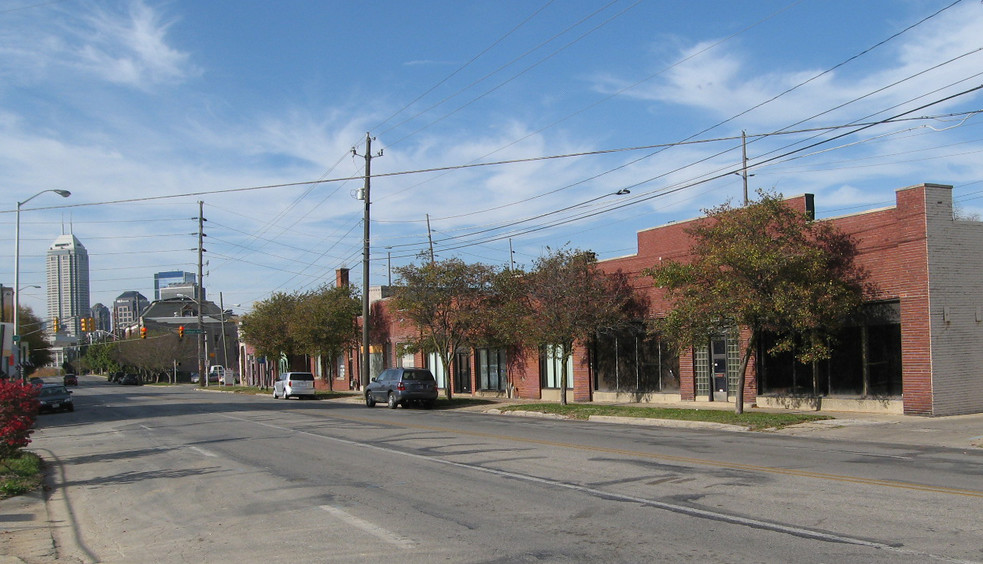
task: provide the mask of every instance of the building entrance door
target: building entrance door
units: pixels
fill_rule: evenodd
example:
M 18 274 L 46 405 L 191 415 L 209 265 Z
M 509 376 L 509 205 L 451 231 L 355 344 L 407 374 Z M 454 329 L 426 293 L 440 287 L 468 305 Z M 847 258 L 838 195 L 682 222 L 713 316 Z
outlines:
M 471 393 L 472 389 L 471 380 L 471 373 L 470 352 L 458 352 L 455 356 L 455 365 L 454 388 L 457 393 Z
M 726 338 L 718 337 L 711 340 L 710 348 L 711 372 L 711 400 L 727 402 L 728 397 L 727 356 Z

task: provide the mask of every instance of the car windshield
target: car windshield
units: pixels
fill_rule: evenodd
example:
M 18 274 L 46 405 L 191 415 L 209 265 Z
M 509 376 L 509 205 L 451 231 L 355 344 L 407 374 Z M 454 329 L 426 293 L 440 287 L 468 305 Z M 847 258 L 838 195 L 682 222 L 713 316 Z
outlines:
M 53 396 L 66 394 L 67 392 L 65 388 L 61 386 L 55 387 L 45 387 L 41 389 L 40 396 L 43 397 Z

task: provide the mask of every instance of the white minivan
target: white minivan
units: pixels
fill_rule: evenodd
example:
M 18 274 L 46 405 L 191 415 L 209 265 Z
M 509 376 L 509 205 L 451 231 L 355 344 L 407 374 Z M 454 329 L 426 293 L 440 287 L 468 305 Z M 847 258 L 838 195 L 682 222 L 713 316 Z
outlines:
M 274 399 L 281 398 L 288 399 L 292 396 L 305 396 L 311 398 L 315 398 L 315 382 L 313 374 L 309 372 L 287 372 L 279 375 L 278 379 L 274 382 L 272 395 Z

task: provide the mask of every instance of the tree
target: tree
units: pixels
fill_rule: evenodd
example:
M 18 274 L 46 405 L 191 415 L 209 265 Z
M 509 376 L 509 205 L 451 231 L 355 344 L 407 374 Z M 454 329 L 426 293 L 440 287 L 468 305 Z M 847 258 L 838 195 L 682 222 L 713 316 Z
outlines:
M 290 331 L 290 322 L 295 313 L 299 299 L 297 295 L 278 292 L 272 295 L 269 299 L 256 302 L 252 312 L 242 316 L 240 328 L 244 336 L 244 340 L 254 346 L 259 354 L 272 358 L 278 357 L 282 353 L 291 354 L 298 352 L 299 348 Z
M 42 320 L 35 316 L 32 309 L 24 306 L 19 306 L 19 327 L 22 345 L 26 345 L 29 352 L 27 359 L 23 362 L 24 366 L 22 374 L 25 378 L 35 371 L 37 367 L 44 366 L 51 363 L 53 359 L 50 349 L 50 345 L 44 333 Z
M 854 261 L 858 253 L 855 241 L 826 222 L 817 222 L 788 206 L 779 195 L 759 192 L 760 200 L 746 207 L 732 208 L 728 203 L 706 211 L 706 219 L 686 231 L 693 239 L 691 264 L 667 261 L 645 271 L 666 294 L 673 308 L 658 324 L 659 328 L 682 347 L 703 345 L 713 336 L 734 328 L 745 328 L 751 333 L 743 349 L 737 389 L 735 412 L 742 413 L 747 366 L 759 335 L 765 330 L 780 336 L 768 354 L 791 350 L 801 362 L 809 363 L 830 358 L 830 336 L 862 303 L 867 291 L 866 274 Z
M 480 326 L 484 319 L 483 306 L 489 295 L 495 268 L 481 264 L 467 264 L 459 259 L 453 258 L 441 261 L 427 263 L 421 266 L 411 265 L 396 269 L 401 283 L 396 287 L 393 304 L 400 313 L 417 325 L 421 332 L 420 338 L 415 344 L 421 350 L 431 350 L 439 355 L 451 378 L 445 386 L 445 396 L 451 400 L 453 376 L 456 372 L 453 361 L 457 347 L 474 342 Z
M 336 366 L 336 360 L 341 353 L 349 347 L 358 345 L 359 332 L 356 319 L 361 312 L 361 302 L 354 288 L 350 286 L 324 287 L 301 295 L 297 299 L 294 312 L 287 324 L 289 333 L 299 350 L 313 356 L 326 356 L 331 367 Z
M 108 373 L 120 371 L 119 356 L 119 348 L 116 342 L 97 342 L 88 347 L 83 358 L 84 365 L 92 371 L 96 373 Z
M 624 275 L 608 275 L 599 269 L 594 253 L 589 251 L 562 249 L 555 250 L 548 249 L 548 254 L 536 260 L 533 271 L 521 278 L 529 306 L 529 318 L 526 325 L 530 341 L 542 348 L 549 347 L 560 356 L 561 375 L 560 403 L 566 405 L 567 366 L 575 343 L 586 344 L 602 329 L 618 327 L 630 320 L 634 303 L 634 292 Z

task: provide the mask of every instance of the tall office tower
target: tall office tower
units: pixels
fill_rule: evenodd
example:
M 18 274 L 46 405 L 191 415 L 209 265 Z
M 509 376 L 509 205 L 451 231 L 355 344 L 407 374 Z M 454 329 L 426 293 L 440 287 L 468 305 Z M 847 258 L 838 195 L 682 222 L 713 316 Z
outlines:
M 54 241 L 47 251 L 47 283 L 48 319 L 58 318 L 61 330 L 74 338 L 80 334 L 80 318 L 90 316 L 89 273 L 89 264 L 87 250 L 73 234 L 63 234 Z
M 154 301 L 164 299 L 161 295 L 161 290 L 173 284 L 185 285 L 188 284 L 195 284 L 196 280 L 196 275 L 190 272 L 176 271 L 159 272 L 154 274 Z
M 132 326 L 138 323 L 140 316 L 151 303 L 139 291 L 126 291 L 115 299 L 113 307 L 113 331 L 119 336 L 123 336 L 123 331 Z

